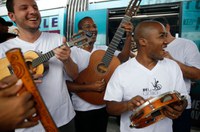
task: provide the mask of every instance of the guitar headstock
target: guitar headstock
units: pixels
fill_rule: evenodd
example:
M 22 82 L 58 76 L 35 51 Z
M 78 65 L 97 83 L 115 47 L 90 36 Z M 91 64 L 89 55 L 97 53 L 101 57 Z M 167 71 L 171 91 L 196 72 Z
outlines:
M 134 16 L 136 15 L 139 8 L 140 4 L 142 0 L 131 0 L 129 3 L 128 8 L 127 6 L 125 13 L 126 11 L 126 15 L 131 16 L 129 17 Z
M 78 32 L 78 33 L 73 35 L 71 41 L 66 44 L 70 47 L 72 46 L 83 47 L 89 45 L 90 41 L 91 41 L 92 35 L 90 32 L 86 31 L 82 31 Z

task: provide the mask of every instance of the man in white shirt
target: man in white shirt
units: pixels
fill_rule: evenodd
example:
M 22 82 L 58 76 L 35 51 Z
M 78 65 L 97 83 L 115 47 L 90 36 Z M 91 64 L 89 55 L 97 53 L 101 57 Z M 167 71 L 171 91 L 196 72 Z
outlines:
M 75 111 L 74 111 L 68 91 L 65 82 L 65 77 L 69 76 L 70 78 L 75 79 L 78 75 L 78 67 L 73 61 L 70 56 L 71 51 L 69 47 L 65 45 L 60 45 L 66 42 L 66 39 L 62 36 L 58 34 L 52 33 L 43 32 L 39 31 L 39 26 L 41 22 L 41 16 L 37 4 L 34 0 L 7 0 L 6 5 L 10 19 L 15 22 L 20 32 L 20 36 L 9 40 L 5 42 L 0 45 L 0 58 L 5 57 L 5 52 L 13 48 L 21 48 L 23 53 L 32 50 L 32 51 L 46 53 L 52 50 L 54 55 L 49 61 L 49 70 L 47 74 L 42 76 L 43 75 L 37 75 L 34 77 L 40 77 L 42 82 L 37 85 L 40 93 L 52 117 L 60 131 L 66 132 L 67 131 L 74 132 L 75 130 L 73 123 L 73 119 L 75 115 Z M 38 132 L 43 132 L 45 131 L 41 123 L 33 127 L 26 129 L 16 129 L 15 132 L 20 132 L 24 131 L 31 132 L 29 131 Z
M 166 57 L 173 60 L 177 62 L 177 63 L 180 67 L 182 71 L 188 94 L 190 94 L 192 80 L 200 80 L 200 53 L 196 45 L 193 41 L 183 38 L 176 38 L 173 36 L 172 35 L 170 31 L 170 26 L 166 18 L 162 17 L 158 18 L 153 19 L 163 24 L 165 27 L 167 31 L 167 39 L 168 45 L 166 49 L 164 50 L 168 51 L 165 57 Z M 186 109 L 178 119 L 173 120 L 173 131 L 176 132 L 190 132 L 191 126 L 191 100 L 189 97 L 188 104 L 188 105 Z
M 182 111 L 184 110 L 187 105 L 187 100 L 183 101 L 183 104 L 177 104 L 173 106 L 165 106 L 164 116 L 168 117 L 156 123 L 146 127 L 138 129 L 129 127 L 131 123 L 130 118 L 132 111 L 140 106 L 145 103 L 145 100 L 151 97 L 156 97 L 164 93 L 175 90 L 186 96 L 188 96 L 183 78 L 182 73 L 178 65 L 173 61 L 169 59 L 164 58 L 165 52 L 164 47 L 165 49 L 167 45 L 166 38 L 166 31 L 163 25 L 158 22 L 152 21 L 143 21 L 136 26 L 134 34 L 134 39 L 137 44 L 138 52 L 136 57 L 131 59 L 117 67 L 108 83 L 105 94 L 104 99 L 106 102 L 107 107 L 107 111 L 111 114 L 116 115 L 121 115 L 120 128 L 120 132 L 172 132 L 172 119 L 174 119 L 181 115 Z
M 76 112 L 75 121 L 76 131 L 79 132 L 106 132 L 107 128 L 108 114 L 107 115 L 105 104 L 101 105 L 98 105 L 92 104 L 79 97 L 76 93 L 81 92 L 86 92 L 90 91 L 97 92 L 101 92 L 105 90 L 105 88 L 106 84 L 104 80 L 99 80 L 92 83 L 86 84 L 81 84 L 74 82 L 67 82 L 68 88 L 72 93 L 72 101 L 74 108 Z M 76 63 L 78 64 L 80 72 L 86 68 L 88 67 L 90 56 L 93 53 L 98 50 L 107 50 L 108 46 L 97 46 L 95 45 L 97 34 L 97 27 L 92 18 L 90 17 L 84 17 L 84 18 L 80 20 L 78 25 L 79 31 L 83 30 L 91 33 L 92 35 L 92 39 L 88 46 L 84 47 L 84 50 L 88 51 L 89 56 L 87 55 L 78 57 Z M 126 61 L 129 57 L 131 36 L 132 31 L 132 27 L 133 28 L 131 23 L 127 23 L 123 25 L 126 32 L 127 37 L 126 38 L 126 43 L 122 51 L 121 52 L 117 51 L 115 51 L 114 55 L 118 56 L 118 59 L 122 62 Z

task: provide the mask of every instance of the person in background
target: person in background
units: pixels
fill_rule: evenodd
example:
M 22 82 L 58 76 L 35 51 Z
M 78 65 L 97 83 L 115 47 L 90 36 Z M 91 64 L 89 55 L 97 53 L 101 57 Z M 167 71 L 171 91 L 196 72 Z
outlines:
M 91 104 L 82 99 L 77 95 L 76 96 L 76 92 L 81 92 L 94 90 L 96 92 L 100 92 L 104 90 L 105 90 L 106 85 L 105 81 L 97 81 L 93 83 L 87 84 L 80 84 L 73 82 L 67 81 L 68 90 L 72 92 L 72 100 L 74 108 L 76 112 L 75 121 L 76 131 L 79 132 L 86 132 L 84 131 L 91 132 L 106 132 L 108 119 L 108 114 L 107 114 L 105 105 L 97 105 Z M 79 31 L 87 31 L 92 33 L 92 39 L 88 46 L 84 47 L 84 50 L 88 51 L 89 55 L 83 57 L 79 56 L 79 61 L 76 61 L 79 67 L 79 72 L 80 72 L 86 68 L 88 67 L 90 56 L 94 51 L 99 49 L 100 48 L 93 44 L 95 44 L 98 31 L 97 32 L 97 27 L 92 18 L 90 17 L 85 17 L 79 21 L 78 26 Z M 127 37 L 125 38 L 127 39 L 123 51 L 117 54 L 121 62 L 122 62 L 126 61 L 129 57 L 130 47 L 131 36 L 133 28 L 131 23 L 125 23 L 121 26 L 125 29 Z M 105 48 L 102 49 L 106 50 Z M 102 48 L 101 46 L 100 49 Z
M 12 26 L 14 24 L 11 22 L 5 21 L 1 16 L 0 19 L 0 43 L 4 42 L 9 39 L 11 38 L 15 38 L 17 36 L 14 34 L 8 33 L 8 27 Z
M 54 33 L 40 32 L 39 28 L 41 21 L 41 16 L 37 4 L 35 0 L 6 0 L 6 6 L 8 11 L 8 15 L 12 21 L 16 23 L 18 30 L 19 28 L 20 35 L 13 39 L 8 40 L 0 45 L 0 58 L 5 57 L 5 52 L 11 49 L 16 47 L 21 48 L 23 53 L 31 50 L 37 52 L 42 53 L 46 53 L 53 50 L 54 56 L 49 59 L 49 70 L 46 75 L 40 75 L 36 74 L 34 78 L 37 79 L 37 78 L 42 82 L 37 85 L 40 93 L 48 109 L 60 132 L 67 132 L 65 131 L 74 132 L 75 130 L 74 123 L 73 119 L 75 115 L 75 112 L 73 108 L 65 81 L 65 77 L 69 76 L 70 78 L 75 79 L 78 75 L 78 66 L 73 61 L 70 56 L 71 51 L 69 47 L 65 45 L 60 45 L 66 43 L 66 39 L 62 36 L 58 34 Z M 28 132 L 32 131 L 37 132 L 41 132 L 45 131 L 40 121 L 39 124 L 33 127 L 25 129 L 16 129 L 15 132 Z
M 176 38 L 173 36 L 172 35 L 170 31 L 170 26 L 166 18 L 162 17 L 158 18 L 154 18 L 153 20 L 155 20 L 163 24 L 165 27 L 167 31 L 167 39 L 168 45 L 166 49 L 165 49 L 167 52 L 165 56 L 165 57 L 173 60 L 177 62 L 181 69 L 184 77 L 184 79 L 188 93 L 189 95 L 190 93 L 192 80 L 200 80 L 200 54 L 196 45 L 193 41 L 183 38 Z M 188 102 L 188 106 L 187 108 L 180 117 L 174 120 L 173 121 L 173 131 L 176 132 L 190 132 L 191 126 L 191 99 L 189 98 Z
M 8 33 L 8 27 L 12 26 L 14 24 L 12 22 L 6 21 L 1 17 L 0 18 L 0 32 L 3 33 Z
M 38 124 L 39 123 L 34 121 L 24 122 L 24 120 L 28 117 L 29 117 L 35 113 L 36 113 L 36 109 L 34 107 L 34 102 L 32 96 L 29 92 L 25 91 L 19 96 L 17 96 L 17 95 L 19 91 L 23 86 L 23 85 L 22 81 L 17 79 L 15 75 L 12 75 L 0 80 L 0 131 L 2 132 L 15 130 L 13 129 L 18 128 L 26 128 L 34 126 Z
M 79 31 L 83 30 L 91 32 L 93 36 L 92 39 L 92 40 L 89 44 L 89 46 L 85 46 L 84 49 L 92 53 L 93 52 L 100 49 L 105 50 L 107 50 L 108 46 L 106 46 L 106 44 L 103 46 L 95 45 L 96 40 L 98 32 L 97 27 L 97 25 L 96 25 L 91 17 L 85 17 L 81 19 L 78 24 L 78 29 Z M 122 25 L 122 29 L 123 27 L 126 31 L 126 38 L 124 46 L 121 52 L 119 51 L 115 51 L 115 54 L 113 55 L 117 56 L 121 63 L 122 63 L 126 61 L 129 59 L 129 55 L 131 47 L 131 43 L 132 33 L 133 27 L 131 22 L 127 23 L 123 23 Z
M 149 126 L 140 129 L 134 128 L 129 127 L 131 122 L 130 117 L 133 111 L 143 104 L 145 103 L 146 99 L 158 96 L 167 92 L 176 90 L 183 95 L 188 96 L 180 67 L 173 61 L 164 57 L 165 53 L 165 49 L 167 45 L 166 38 L 167 33 L 163 25 L 158 22 L 154 21 L 143 21 L 136 26 L 134 33 L 134 39 L 137 45 L 138 52 L 136 57 L 131 59 L 117 67 L 108 83 L 105 94 L 104 99 L 106 103 L 108 113 L 115 115 L 121 115 L 120 128 L 120 132 L 172 132 L 172 119 L 179 117 L 187 105 L 187 100 L 185 100 L 180 104 L 174 104 L 174 106 L 165 106 L 165 109 L 163 113 L 167 117 Z

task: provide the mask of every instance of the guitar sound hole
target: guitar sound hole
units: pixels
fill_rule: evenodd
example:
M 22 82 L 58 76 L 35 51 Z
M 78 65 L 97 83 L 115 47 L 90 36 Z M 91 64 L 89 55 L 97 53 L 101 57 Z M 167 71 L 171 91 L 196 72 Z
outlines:
M 104 63 L 100 63 L 97 67 L 97 71 L 100 73 L 106 73 L 107 72 L 107 68 Z
M 30 61 L 26 61 L 26 63 L 28 67 L 28 69 L 34 72 L 34 68 L 32 66 L 32 62 Z
M 15 73 L 14 72 L 10 64 L 8 67 L 8 68 L 11 74 Z

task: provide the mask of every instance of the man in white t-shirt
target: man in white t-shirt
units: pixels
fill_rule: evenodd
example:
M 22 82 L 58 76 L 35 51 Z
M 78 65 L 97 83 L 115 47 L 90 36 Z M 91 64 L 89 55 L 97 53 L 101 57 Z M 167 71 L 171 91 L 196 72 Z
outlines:
M 21 48 L 23 53 L 31 50 L 36 52 L 43 53 L 43 54 L 52 51 L 49 55 L 53 55 L 48 62 L 49 62 L 49 70 L 46 75 L 39 75 L 33 76 L 37 78 L 40 77 L 38 81 L 41 82 L 37 85 L 40 93 L 48 109 L 60 132 L 65 132 L 67 131 L 74 132 L 75 130 L 73 123 L 73 119 L 75 115 L 75 112 L 73 108 L 65 81 L 65 77 L 69 76 L 70 78 L 75 79 L 78 75 L 78 67 L 73 61 L 70 56 L 71 51 L 69 47 L 65 45 L 61 46 L 61 44 L 65 43 L 66 41 L 64 37 L 60 35 L 55 33 L 51 33 L 43 32 L 39 31 L 39 26 L 41 22 L 41 16 L 37 4 L 34 0 L 7 0 L 6 5 L 10 19 L 15 22 L 20 32 L 20 36 L 16 37 L 5 42 L 0 45 L 0 58 L 5 57 L 5 52 L 13 48 Z M 33 127 L 26 129 L 16 129 L 15 132 L 43 132 L 45 131 L 41 123 Z
M 76 93 L 77 92 L 91 91 L 91 90 L 95 92 L 100 92 L 104 90 L 106 85 L 105 81 L 100 80 L 89 84 L 80 84 L 72 82 L 67 82 L 68 89 L 72 92 L 72 101 L 74 108 L 76 112 L 75 121 L 76 131 L 79 132 L 86 132 L 84 131 L 91 132 L 106 132 L 107 128 L 108 114 L 107 114 L 105 105 L 95 105 L 88 102 L 79 97 Z M 80 30 L 89 31 L 93 35 L 91 41 L 87 47 L 84 47 L 85 50 L 88 51 L 89 55 L 81 56 L 80 55 L 77 59 L 80 61 L 74 61 L 77 63 L 80 72 L 86 68 L 88 67 L 90 56 L 93 52 L 100 49 L 103 50 L 107 50 L 108 46 L 98 46 L 94 45 L 96 41 L 97 33 L 97 28 L 92 18 L 90 17 L 84 17 L 84 18 L 80 20 L 78 25 L 79 29 Z M 114 53 L 120 60 L 122 62 L 126 61 L 129 58 L 130 46 L 132 28 L 132 24 L 128 23 L 127 23 L 123 25 L 127 36 L 126 43 L 122 52 L 118 51 Z
M 166 57 L 173 60 L 177 62 L 180 67 L 182 71 L 187 90 L 188 94 L 190 94 L 191 86 L 191 80 L 200 80 L 200 53 L 196 45 L 193 41 L 187 39 L 181 38 L 176 38 L 173 36 L 172 35 L 170 31 L 170 26 L 166 18 L 162 17 L 153 19 L 163 24 L 165 27 L 167 31 L 167 42 L 169 43 L 166 49 L 166 51 L 168 51 L 165 57 Z M 190 132 L 191 128 L 191 100 L 189 97 L 187 109 L 185 110 L 184 111 L 180 117 L 174 120 L 173 121 L 173 131 L 176 132 Z
M 111 114 L 116 115 L 121 115 L 120 128 L 120 132 L 172 132 L 172 119 L 174 119 L 181 115 L 182 111 L 184 110 L 187 105 L 187 101 L 185 99 L 181 105 L 177 104 L 173 106 L 165 106 L 164 115 L 168 118 L 165 118 L 149 126 L 140 129 L 136 128 L 131 128 L 129 127 L 131 123 L 130 118 L 133 110 L 144 104 L 146 99 L 159 96 L 159 95 L 167 92 L 176 90 L 187 97 L 188 95 L 183 78 L 182 73 L 178 65 L 173 61 L 169 59 L 164 58 L 165 52 L 164 47 L 165 49 L 167 45 L 166 40 L 166 31 L 163 25 L 158 22 L 152 21 L 143 21 L 136 26 L 134 34 L 134 39 L 137 44 L 138 52 L 136 57 L 131 59 L 117 67 L 111 78 L 108 83 L 105 94 L 104 99 L 106 102 L 107 107 L 107 111 Z

